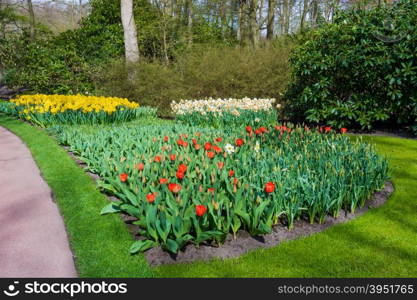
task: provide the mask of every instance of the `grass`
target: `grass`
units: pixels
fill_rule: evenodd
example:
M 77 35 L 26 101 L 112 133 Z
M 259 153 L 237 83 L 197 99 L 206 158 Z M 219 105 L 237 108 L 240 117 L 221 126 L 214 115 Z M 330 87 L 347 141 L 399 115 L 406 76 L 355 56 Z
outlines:
M 56 143 L 53 139 L 44 132 L 19 121 L 0 115 L 0 124 L 17 134 L 29 147 L 48 184 L 53 190 L 66 224 L 79 273 L 83 277 L 276 277 L 416 277 L 417 270 L 417 141 L 387 137 L 363 137 L 368 141 L 376 144 L 377 150 L 388 157 L 392 171 L 392 177 L 396 190 L 386 204 L 350 222 L 333 227 L 321 233 L 285 243 L 273 248 L 256 250 L 238 258 L 221 261 L 201 262 L 187 264 L 162 266 L 157 268 L 150 268 L 142 255 L 129 256 L 128 252 L 132 239 L 120 218 L 115 215 L 99 216 L 100 209 L 106 204 L 106 198 L 98 192 L 93 182 Z
M 152 272 L 143 255 L 130 256 L 128 250 L 134 240 L 119 216 L 115 215 L 103 217 L 100 214 L 100 209 L 108 203 L 106 197 L 99 192 L 93 181 L 66 153 L 46 132 L 14 119 L 0 115 L 0 124 L 13 132 L 23 140 L 29 148 L 45 179 L 53 192 L 64 220 L 74 255 L 77 269 L 80 277 L 152 277 Z

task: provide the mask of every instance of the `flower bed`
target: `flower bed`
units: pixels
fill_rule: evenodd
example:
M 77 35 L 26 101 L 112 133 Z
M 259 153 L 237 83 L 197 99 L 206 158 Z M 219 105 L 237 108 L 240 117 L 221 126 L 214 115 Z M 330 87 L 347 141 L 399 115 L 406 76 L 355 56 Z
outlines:
M 248 98 L 238 99 L 214 99 L 210 98 L 205 100 L 182 100 L 178 102 L 172 102 L 171 107 L 177 119 L 184 124 L 195 126 L 209 126 L 219 128 L 230 126 L 238 126 L 242 124 L 247 124 L 251 126 L 257 126 L 262 119 L 263 124 L 275 124 L 277 120 L 277 114 L 273 104 L 276 99 L 252 99 Z M 277 109 L 281 106 L 277 104 Z
M 270 233 L 275 224 L 282 222 L 291 228 L 295 219 L 306 216 L 311 222 L 322 222 L 327 214 L 337 217 L 342 208 L 353 212 L 367 200 L 375 190 L 382 188 L 387 178 L 387 163 L 385 159 L 377 155 L 369 144 L 351 141 L 346 135 L 337 133 L 328 127 L 316 129 L 300 128 L 289 128 L 282 126 L 253 128 L 249 127 L 227 131 L 206 128 L 202 129 L 177 125 L 153 127 L 106 129 L 92 135 L 75 128 L 61 128 L 56 131 L 60 142 L 69 146 L 87 165 L 90 170 L 101 176 L 100 187 L 120 199 L 104 208 L 102 213 L 124 212 L 138 219 L 135 224 L 141 226 L 140 234 L 145 238 L 132 244 L 131 253 L 142 251 L 158 245 L 171 252 L 176 252 L 188 243 L 216 242 L 221 245 L 228 233 L 236 234 L 238 230 L 245 230 L 254 235 Z
M 77 95 L 73 96 L 57 95 L 23 95 L 10 101 L 10 103 L 0 105 L 0 110 L 6 113 L 14 115 L 38 125 L 42 127 L 58 124 L 106 124 L 114 122 L 122 122 L 129 121 L 144 115 L 155 116 L 156 113 L 154 109 L 146 108 L 139 108 L 138 104 L 122 98 L 86 96 Z

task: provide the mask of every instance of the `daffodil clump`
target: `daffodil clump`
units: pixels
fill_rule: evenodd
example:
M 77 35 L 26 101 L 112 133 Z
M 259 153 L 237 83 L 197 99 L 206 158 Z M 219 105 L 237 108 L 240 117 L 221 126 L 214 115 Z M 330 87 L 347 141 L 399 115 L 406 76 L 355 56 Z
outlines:
M 123 122 L 132 120 L 140 115 L 139 104 L 130 101 L 124 98 L 75 95 L 45 95 L 39 94 L 37 95 L 22 95 L 10 101 L 13 108 L 13 113 L 21 118 L 29 121 L 43 127 L 56 124 L 106 124 L 114 122 Z
M 214 99 L 210 98 L 201 100 L 182 100 L 178 102 L 172 101 L 171 108 L 177 119 L 181 122 L 190 125 L 198 126 L 203 125 L 207 125 L 219 128 L 226 126 L 235 126 L 244 123 L 254 126 L 261 120 L 265 123 L 270 124 L 274 124 L 277 119 L 277 109 L 281 108 L 280 104 L 274 105 L 275 99 L 266 99 L 248 98 L 236 99 L 232 98 L 226 99 Z

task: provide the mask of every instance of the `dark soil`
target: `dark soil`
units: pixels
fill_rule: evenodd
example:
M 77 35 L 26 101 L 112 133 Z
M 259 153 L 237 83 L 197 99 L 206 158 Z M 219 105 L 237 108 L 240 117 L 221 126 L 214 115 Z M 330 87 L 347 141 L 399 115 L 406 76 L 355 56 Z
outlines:
M 224 244 L 220 246 L 208 244 L 202 244 L 198 247 L 192 244 L 187 245 L 183 250 L 176 254 L 169 253 L 160 247 L 150 249 L 144 254 L 150 265 L 155 266 L 164 264 L 185 263 L 200 260 L 209 260 L 214 258 L 218 258 L 222 259 L 236 257 L 255 249 L 260 248 L 267 248 L 275 246 L 282 242 L 295 239 L 313 234 L 324 230 L 331 226 L 351 220 L 363 214 L 369 210 L 381 206 L 385 202 L 394 190 L 392 182 L 387 182 L 383 190 L 374 193 L 372 199 L 368 200 L 362 208 L 356 209 L 355 213 L 351 213 L 341 210 L 339 217 L 335 218 L 327 216 L 323 224 L 315 223 L 311 224 L 305 220 L 297 220 L 294 225 L 293 229 L 289 230 L 286 226 L 279 224 L 273 227 L 272 233 L 261 236 L 250 236 L 250 234 L 244 231 L 238 231 L 236 240 L 230 233 Z M 137 219 L 122 212 L 121 217 L 131 233 L 138 240 L 144 238 L 137 234 L 139 227 L 133 224 Z M 69 147 L 64 147 L 68 153 L 82 168 L 86 168 L 86 164 L 77 158 L 73 153 L 69 151 Z M 86 170 L 86 173 L 92 177 L 94 181 L 98 180 L 99 176 Z M 116 197 L 107 195 L 109 201 L 118 201 Z

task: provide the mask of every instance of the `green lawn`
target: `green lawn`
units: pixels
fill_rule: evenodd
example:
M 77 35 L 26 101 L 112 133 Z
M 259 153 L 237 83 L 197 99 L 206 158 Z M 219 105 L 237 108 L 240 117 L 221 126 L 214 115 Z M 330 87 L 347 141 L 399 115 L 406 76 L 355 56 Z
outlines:
M 54 192 L 69 233 L 71 246 L 76 256 L 76 264 L 81 277 L 142 277 L 146 276 L 169 277 L 413 277 L 417 275 L 417 141 L 385 137 L 365 137 L 364 139 L 376 144 L 378 151 L 388 157 L 392 171 L 392 177 L 396 190 L 387 203 L 382 207 L 372 210 L 356 220 L 336 226 L 318 234 L 297 240 L 284 243 L 274 248 L 257 250 L 235 259 L 150 268 L 142 255 L 129 256 L 128 252 L 132 239 L 120 218 L 116 215 L 100 216 L 100 211 L 107 201 L 96 189 L 93 182 L 56 143 L 53 139 L 44 132 L 21 122 L 0 115 L 0 124 L 17 134 L 29 147 L 47 182 Z

